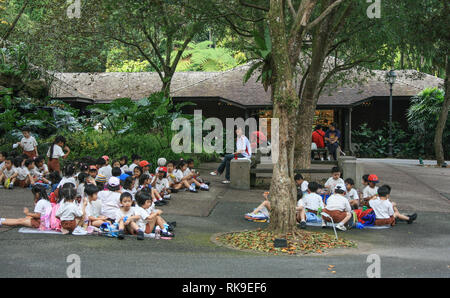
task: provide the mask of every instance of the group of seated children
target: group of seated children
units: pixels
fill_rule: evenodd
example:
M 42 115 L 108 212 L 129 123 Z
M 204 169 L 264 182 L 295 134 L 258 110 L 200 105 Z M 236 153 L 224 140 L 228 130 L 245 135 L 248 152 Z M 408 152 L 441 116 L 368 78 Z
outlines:
M 109 156 L 103 156 L 96 160 L 86 157 L 76 164 L 69 163 L 64 167 L 62 179 L 58 172 L 34 172 L 41 169 L 46 170 L 44 159 L 39 157 L 24 161 L 20 158 L 12 159 L 1 153 L 3 161 L 0 167 L 1 175 L 1 184 L 8 189 L 14 184 L 24 187 L 30 186 L 35 199 L 34 213 L 24 208 L 25 218 L 17 219 L 0 218 L 0 226 L 14 226 L 18 225 L 49 230 L 60 230 L 64 233 L 73 233 L 77 235 L 83 235 L 94 228 L 98 228 L 107 223 L 117 223 L 119 229 L 118 238 L 122 240 L 125 233 L 135 234 L 139 239 L 143 239 L 143 235 L 158 231 L 162 237 L 173 237 L 174 223 L 167 223 L 161 216 L 162 212 L 155 207 L 166 205 L 171 198 L 171 194 L 183 189 L 193 192 L 197 192 L 197 188 L 204 190 L 209 190 L 209 182 L 203 180 L 194 168 L 194 160 L 167 161 L 163 158 L 158 159 L 158 166 L 154 174 L 149 172 L 151 164 L 137 155 L 132 155 L 133 163 L 128 167 L 126 156 L 109 164 Z M 16 184 L 22 166 L 29 170 L 24 183 Z M 51 194 L 46 193 L 51 187 Z
M 360 193 L 354 188 L 355 184 L 353 180 L 349 178 L 344 181 L 341 177 L 341 170 L 337 167 L 332 168 L 332 176 L 328 179 L 323 188 L 316 182 L 308 182 L 303 179 L 302 175 L 298 174 L 294 177 L 298 190 L 296 210 L 297 218 L 300 228 L 305 229 L 308 222 L 317 222 L 321 220 L 322 227 L 326 227 L 326 222 L 331 222 L 336 223 L 336 228 L 342 231 L 352 227 L 357 222 L 361 222 L 367 225 L 373 225 L 382 226 L 389 225 L 394 226 L 396 220 L 402 220 L 410 224 L 417 218 L 417 214 L 408 215 L 404 215 L 399 212 L 396 203 L 390 201 L 391 188 L 389 185 L 377 186 L 379 182 L 377 175 L 365 175 L 362 177 L 364 188 Z M 270 210 L 269 193 L 265 191 L 264 196 L 265 200 L 252 212 L 245 215 L 246 219 L 254 221 L 264 221 L 270 218 Z

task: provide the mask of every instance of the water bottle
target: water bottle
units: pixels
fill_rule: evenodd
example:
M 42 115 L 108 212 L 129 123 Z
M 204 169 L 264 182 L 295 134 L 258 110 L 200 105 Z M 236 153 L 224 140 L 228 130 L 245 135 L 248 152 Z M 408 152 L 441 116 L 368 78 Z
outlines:
M 160 239 L 161 237 L 161 233 L 160 228 L 158 225 L 155 229 L 155 239 Z

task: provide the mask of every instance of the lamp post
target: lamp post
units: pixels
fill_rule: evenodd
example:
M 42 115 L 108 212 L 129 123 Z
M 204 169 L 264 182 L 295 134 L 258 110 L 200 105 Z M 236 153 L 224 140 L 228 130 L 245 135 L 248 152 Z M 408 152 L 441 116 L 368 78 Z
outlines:
M 389 109 L 389 150 L 388 155 L 391 159 L 393 155 L 392 130 L 392 102 L 393 86 L 395 83 L 397 75 L 396 74 L 394 70 L 390 70 L 386 75 L 387 82 L 388 82 L 390 86 L 390 90 Z

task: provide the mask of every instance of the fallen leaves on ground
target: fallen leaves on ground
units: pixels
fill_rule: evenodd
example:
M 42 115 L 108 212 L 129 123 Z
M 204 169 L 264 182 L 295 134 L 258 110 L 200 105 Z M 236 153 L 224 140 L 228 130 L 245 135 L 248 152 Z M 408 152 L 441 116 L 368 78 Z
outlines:
M 282 254 L 291 255 L 315 253 L 322 254 L 330 249 L 337 248 L 345 248 L 356 247 L 356 243 L 352 241 L 342 239 L 336 240 L 334 235 L 324 234 L 326 233 L 302 231 L 294 234 L 289 233 L 284 237 L 287 241 L 287 247 L 281 248 L 274 247 L 274 238 L 280 238 L 269 231 L 259 229 L 254 231 L 248 231 L 224 234 L 216 238 L 220 242 L 239 249 L 247 249 L 270 253 L 275 255 Z M 329 265 L 330 269 L 335 267 L 333 265 Z

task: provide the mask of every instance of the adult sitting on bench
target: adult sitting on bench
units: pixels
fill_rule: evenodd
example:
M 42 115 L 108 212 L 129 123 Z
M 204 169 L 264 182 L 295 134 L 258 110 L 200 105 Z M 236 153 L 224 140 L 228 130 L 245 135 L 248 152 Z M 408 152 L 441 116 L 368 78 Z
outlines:
M 230 184 L 230 163 L 233 158 L 246 158 L 251 159 L 251 146 L 249 141 L 247 137 L 243 133 L 243 129 L 238 127 L 236 130 L 237 139 L 236 144 L 237 151 L 232 154 L 226 154 L 221 164 L 219 165 L 218 169 L 210 173 L 210 174 L 214 176 L 222 174 L 225 169 L 225 180 L 221 182 L 224 184 Z
M 340 131 L 336 128 L 336 123 L 332 123 L 329 128 L 325 134 L 325 138 L 326 146 L 329 152 L 332 156 L 334 160 L 337 160 L 337 151 L 339 147 L 339 140 L 341 136 L 341 135 Z
M 315 128 L 314 132 L 312 134 L 312 143 L 314 143 L 311 149 L 312 149 L 311 154 L 311 159 L 314 159 L 315 157 L 314 151 L 325 148 L 324 138 L 325 134 L 326 133 L 322 130 L 322 126 L 321 125 L 317 125 Z M 320 152 L 321 151 L 318 151 L 319 155 L 320 160 L 321 159 Z M 314 148 L 314 144 L 316 145 Z

